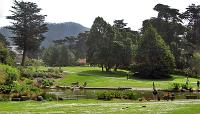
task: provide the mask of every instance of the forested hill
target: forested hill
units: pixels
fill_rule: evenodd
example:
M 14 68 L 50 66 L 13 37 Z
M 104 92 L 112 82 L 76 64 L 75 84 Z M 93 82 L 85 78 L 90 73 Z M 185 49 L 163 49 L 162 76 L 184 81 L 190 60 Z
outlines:
M 73 36 L 77 35 L 82 32 L 87 31 L 90 29 L 88 28 L 87 28 L 77 23 L 71 22 L 66 22 L 64 23 L 48 23 L 48 26 L 47 24 L 49 31 L 45 33 L 45 37 L 46 37 L 44 41 L 42 42 L 42 46 L 48 47 L 48 46 L 53 43 L 51 42 L 54 40 L 62 39 L 67 36 Z M 12 34 L 9 30 L 2 27 L 1 29 L 0 27 L 0 33 L 2 33 L 10 42 L 10 36 L 11 38 Z

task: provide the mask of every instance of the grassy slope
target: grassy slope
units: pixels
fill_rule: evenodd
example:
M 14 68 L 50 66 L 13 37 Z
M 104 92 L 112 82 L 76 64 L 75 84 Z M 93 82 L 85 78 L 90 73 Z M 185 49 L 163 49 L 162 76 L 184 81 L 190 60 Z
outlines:
M 151 80 L 137 79 L 133 79 L 127 80 L 126 77 L 126 71 L 119 70 L 118 72 L 110 73 L 103 72 L 102 73 L 101 68 L 95 67 L 64 67 L 63 69 L 69 73 L 66 73 L 63 79 L 60 79 L 56 81 L 57 83 L 57 85 L 69 85 L 73 82 L 78 82 L 81 84 L 85 83 L 86 81 L 88 85 L 86 86 L 95 87 L 140 87 L 151 88 L 152 86 L 152 82 L 154 81 L 157 88 L 169 88 L 171 83 L 185 83 L 186 79 L 185 77 L 181 76 L 173 75 L 173 77 L 172 79 L 162 80 Z M 196 87 L 194 86 L 196 86 L 195 82 L 196 84 L 197 79 L 193 78 L 189 78 L 190 82 L 190 86 Z
M 0 102 L 0 113 L 18 113 L 22 114 L 33 113 L 45 113 L 43 112 L 50 113 L 57 113 L 61 114 L 68 113 L 72 114 L 73 113 L 82 113 L 80 114 L 89 113 L 95 113 L 112 114 L 110 113 L 119 114 L 135 114 L 133 113 L 142 114 L 154 114 L 158 113 L 177 114 L 195 114 L 200 113 L 200 108 L 199 110 L 200 105 L 200 101 L 199 100 L 189 101 L 190 100 L 182 101 L 172 101 L 166 102 L 168 101 L 154 102 L 141 102 L 141 103 L 130 101 L 120 100 L 108 101 L 88 100 L 70 100 L 66 101 L 63 101 L 59 102 L 55 101 L 49 102 L 38 102 L 34 101 L 16 102 Z M 142 107 L 142 106 L 146 106 L 147 107 Z

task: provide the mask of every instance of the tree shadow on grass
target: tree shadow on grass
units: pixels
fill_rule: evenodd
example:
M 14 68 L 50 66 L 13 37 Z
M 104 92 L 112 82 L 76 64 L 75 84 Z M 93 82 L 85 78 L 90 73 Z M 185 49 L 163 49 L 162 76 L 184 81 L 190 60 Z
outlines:
M 82 76 L 97 76 L 112 77 L 125 77 L 126 76 L 126 72 L 125 71 L 121 71 L 109 72 L 97 70 L 88 70 L 86 71 L 82 71 L 77 73 L 77 75 Z
M 132 76 L 132 77 L 128 79 L 132 80 L 130 79 L 134 80 L 145 81 L 172 81 L 176 79 L 174 76 L 170 76 L 166 78 L 145 78 L 134 76 Z

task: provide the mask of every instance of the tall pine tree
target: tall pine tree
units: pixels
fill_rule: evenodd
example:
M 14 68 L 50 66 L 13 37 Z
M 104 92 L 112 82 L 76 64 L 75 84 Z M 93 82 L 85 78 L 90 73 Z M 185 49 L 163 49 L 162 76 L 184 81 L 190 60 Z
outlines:
M 19 46 L 19 48 L 23 50 L 23 56 L 21 65 L 24 65 L 27 51 L 32 51 L 37 50 L 44 38 L 42 34 L 48 30 L 46 24 L 44 23 L 45 17 L 45 15 L 43 15 L 39 14 L 41 10 L 41 8 L 38 8 L 37 4 L 36 3 L 20 1 L 20 2 L 15 0 L 14 2 L 14 6 L 12 6 L 13 11 L 12 9 L 11 11 L 12 15 L 11 16 L 7 16 L 7 19 L 10 19 L 14 21 L 12 23 L 13 25 L 7 28 L 13 31 L 11 32 L 15 35 L 12 38 L 15 44 Z

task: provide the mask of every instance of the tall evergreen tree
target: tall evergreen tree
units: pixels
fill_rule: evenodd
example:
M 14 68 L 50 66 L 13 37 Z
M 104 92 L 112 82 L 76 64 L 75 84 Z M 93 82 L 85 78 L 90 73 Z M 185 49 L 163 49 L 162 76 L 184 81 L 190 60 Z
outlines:
M 181 18 L 180 17 L 181 14 L 180 14 L 178 9 L 170 8 L 170 6 L 162 4 L 157 4 L 154 8 L 154 10 L 158 12 L 158 16 L 156 16 L 160 19 L 162 19 L 166 21 L 166 22 L 170 22 L 168 21 L 173 22 L 182 22 Z
M 174 68 L 175 64 L 174 57 L 169 48 L 166 44 L 162 38 L 150 24 L 144 34 L 143 38 L 140 44 L 136 53 L 136 65 L 134 71 L 137 72 L 138 72 L 138 76 L 146 78 L 165 78 L 169 76 L 171 70 Z
M 87 53 L 87 62 L 91 64 L 97 64 L 101 65 L 103 71 L 104 66 L 106 69 L 106 71 L 108 71 L 112 68 L 113 64 L 112 46 L 113 42 L 114 34 L 114 32 L 111 25 L 104 21 L 102 17 L 97 17 L 94 22 L 91 29 L 90 30 L 90 34 L 89 32 L 88 38 L 86 42 L 88 48 Z
M 27 51 L 30 51 L 37 50 L 41 43 L 44 39 L 44 37 L 42 33 L 46 32 L 47 30 L 46 24 L 44 23 L 45 17 L 47 15 L 43 15 L 39 14 L 41 10 L 41 8 L 38 8 L 38 7 L 36 3 L 20 1 L 15 0 L 14 2 L 14 6 L 12 6 L 13 11 L 12 9 L 11 11 L 12 15 L 11 16 L 7 16 L 7 19 L 10 19 L 14 21 L 12 23 L 13 25 L 7 28 L 13 31 L 11 32 L 14 34 L 14 38 L 13 36 L 12 39 L 16 45 L 18 45 L 23 51 L 23 56 L 21 65 L 24 65 Z
M 190 5 L 187 9 L 186 7 L 186 11 L 183 13 L 182 18 L 188 21 L 189 22 L 187 28 L 188 26 L 188 32 L 187 37 L 188 41 L 192 43 L 199 49 L 200 49 L 200 5 L 197 5 L 194 4 Z
M 115 56 L 113 58 L 115 62 L 116 66 L 115 64 L 115 69 L 119 66 L 127 67 L 128 66 L 131 64 L 133 57 L 133 52 L 134 54 L 133 50 L 134 46 L 132 45 L 138 45 L 136 44 L 137 40 L 136 42 L 137 38 L 137 34 L 136 36 L 132 30 L 131 32 L 131 29 L 126 27 L 127 25 L 128 24 L 123 22 L 125 21 L 123 19 L 121 20 L 115 20 L 114 23 L 113 28 L 115 32 L 115 37 L 114 41 L 113 50 L 114 51 L 113 53 Z
M 189 43 L 185 37 L 186 29 L 186 27 L 182 24 L 182 20 L 183 19 L 179 18 L 183 16 L 179 13 L 179 10 L 174 8 L 170 8 L 170 6 L 161 4 L 157 4 L 154 8 L 158 13 L 158 16 L 155 18 L 153 18 L 143 21 L 143 26 L 142 30 L 143 34 L 144 32 L 148 27 L 148 24 L 151 23 L 153 27 L 154 27 L 164 40 L 169 47 L 173 54 L 175 58 L 176 64 L 176 68 L 179 69 L 183 69 L 187 67 L 188 66 L 187 63 L 188 54 L 191 47 L 191 43 Z

